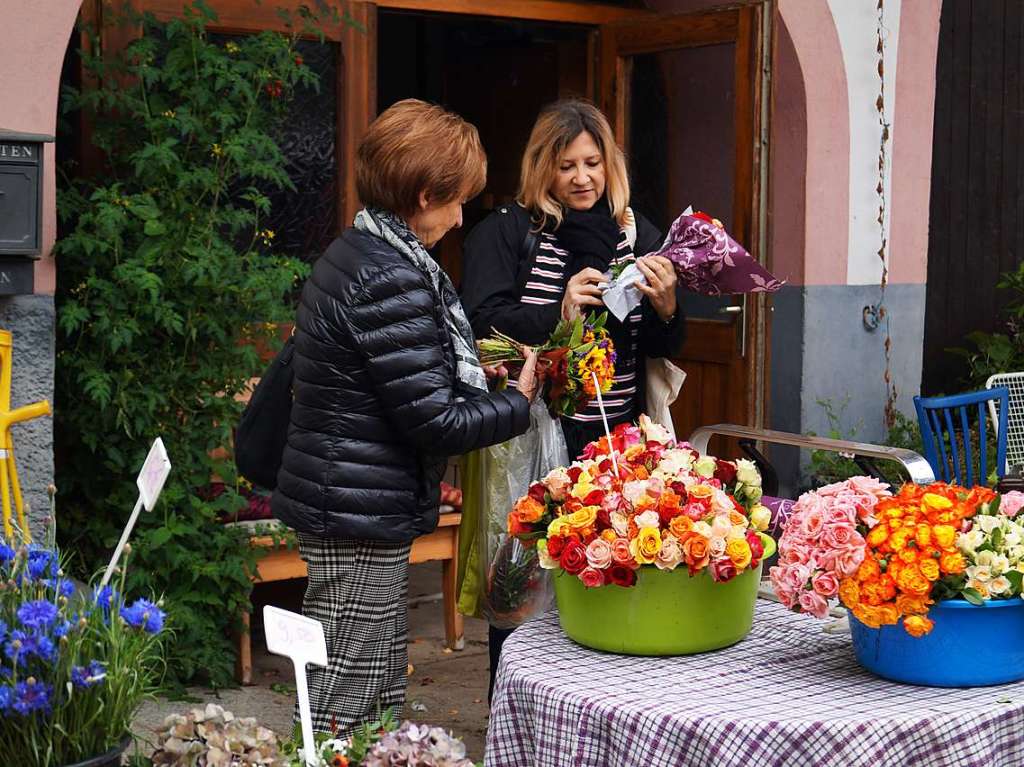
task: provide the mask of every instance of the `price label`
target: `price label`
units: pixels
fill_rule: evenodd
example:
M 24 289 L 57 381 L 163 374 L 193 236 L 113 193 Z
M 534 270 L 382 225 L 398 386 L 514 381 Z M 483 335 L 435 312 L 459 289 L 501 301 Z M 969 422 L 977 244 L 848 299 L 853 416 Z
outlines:
M 137 485 L 146 511 L 152 511 L 161 492 L 171 467 L 162 439 L 158 437 L 154 442 L 151 448 L 137 479 Z

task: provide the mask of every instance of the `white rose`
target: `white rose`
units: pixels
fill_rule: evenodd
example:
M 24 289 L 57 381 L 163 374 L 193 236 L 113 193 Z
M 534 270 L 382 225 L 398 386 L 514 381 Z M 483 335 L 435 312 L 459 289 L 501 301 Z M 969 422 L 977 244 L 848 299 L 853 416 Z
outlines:
M 999 554 L 993 558 L 993 561 L 991 567 L 994 575 L 1000 575 L 1010 569 L 1009 559 L 1005 555 Z
M 670 477 L 673 477 L 685 471 L 689 471 L 693 464 L 693 454 L 690 450 L 678 449 L 668 449 L 663 455 L 658 465 L 657 470 Z
M 739 459 L 736 461 L 737 471 L 737 480 L 744 485 L 759 487 L 761 486 L 761 476 L 755 464 L 751 461 L 747 459 Z
M 629 503 L 636 505 L 639 500 L 647 494 L 648 485 L 646 480 L 635 480 L 627 482 L 623 485 L 622 495 Z
M 646 439 L 657 441 L 663 444 L 669 443 L 672 439 L 671 435 L 665 427 L 649 418 L 646 414 L 642 414 L 639 419 L 639 425 L 644 434 Z
M 766 506 L 758 504 L 754 507 L 750 513 L 750 521 L 755 530 L 762 532 L 767 530 L 771 522 L 771 511 Z
M 715 489 L 711 499 L 712 510 L 717 513 L 727 513 L 731 511 L 735 508 L 727 493 L 719 489 Z
M 634 517 L 634 522 L 638 528 L 648 527 L 659 528 L 660 526 L 660 517 L 657 511 L 653 510 L 648 510 Z
M 693 470 L 699 475 L 706 478 L 713 478 L 717 465 L 716 460 L 710 456 L 703 455 L 699 457 L 693 465 Z
M 730 541 L 734 540 L 745 539 L 746 537 L 747 528 L 742 525 L 736 525 L 732 527 L 727 535 L 727 540 Z
M 538 562 L 543 569 L 556 569 L 560 566 L 558 560 L 550 556 L 548 552 L 546 539 L 537 542 Z
M 628 537 L 629 521 L 627 516 L 620 512 L 616 511 L 609 514 L 611 526 L 618 536 L 624 538 Z
M 723 537 L 732 529 L 732 523 L 728 515 L 723 515 L 721 514 L 714 517 L 711 524 L 712 535 L 718 537 Z
M 992 578 L 992 574 L 989 567 L 984 565 L 978 565 L 967 567 L 965 571 L 968 578 L 973 581 L 986 582 Z
M 985 536 L 979 529 L 973 529 L 966 533 L 961 533 L 957 539 L 957 544 L 963 553 L 968 554 L 972 554 L 976 548 L 984 542 Z
M 727 543 L 725 538 L 721 536 L 711 537 L 708 546 L 708 550 L 711 557 L 720 557 L 725 554 Z
M 1011 587 L 1010 581 L 1004 576 L 999 576 L 988 582 L 988 588 L 993 595 L 999 595 L 1007 593 L 1010 591 Z
M 999 517 L 982 515 L 975 518 L 975 525 L 985 533 L 990 533 L 999 526 Z
M 693 532 L 697 533 L 706 538 L 712 538 L 712 528 L 708 523 L 702 520 L 694 523 L 693 528 Z

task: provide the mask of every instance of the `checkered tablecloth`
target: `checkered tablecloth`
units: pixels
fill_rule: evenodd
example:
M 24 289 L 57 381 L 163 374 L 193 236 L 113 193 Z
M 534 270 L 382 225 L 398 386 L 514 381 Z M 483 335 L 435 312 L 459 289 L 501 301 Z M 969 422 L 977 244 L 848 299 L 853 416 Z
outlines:
M 856 664 L 849 635 L 824 633 L 822 622 L 785 611 L 779 604 L 759 600 L 753 630 L 743 642 L 718 652 L 671 658 L 641 658 L 601 653 L 578 646 L 561 632 L 555 611 L 517 629 L 504 645 L 488 730 L 485 763 L 488 767 L 618 766 L 659 767 L 1021 767 L 1024 763 L 1024 683 L 974 689 L 943 689 L 899 685 L 875 677 Z M 1024 637 L 993 637 L 993 641 L 1023 641 Z

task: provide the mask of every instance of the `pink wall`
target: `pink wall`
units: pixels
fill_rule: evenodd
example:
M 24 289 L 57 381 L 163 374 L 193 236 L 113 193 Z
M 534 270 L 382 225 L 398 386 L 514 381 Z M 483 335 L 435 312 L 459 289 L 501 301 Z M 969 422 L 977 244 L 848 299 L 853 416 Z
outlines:
M 935 92 L 935 71 L 942 0 L 906 0 L 902 3 L 897 67 L 895 109 L 892 145 L 892 198 L 890 244 L 890 282 L 924 284 L 927 279 L 928 231 Z
M 47 2 L 4 3 L 3 24 L 0 29 L 0 100 L 4 110 L 0 114 L 0 127 L 10 130 L 51 135 L 55 134 L 61 68 L 67 44 L 82 0 L 47 0 Z M 55 287 L 55 265 L 50 252 L 56 236 L 54 145 L 50 144 L 45 147 L 45 166 L 42 232 L 44 256 L 37 262 L 35 270 L 35 288 L 37 293 L 53 294 Z

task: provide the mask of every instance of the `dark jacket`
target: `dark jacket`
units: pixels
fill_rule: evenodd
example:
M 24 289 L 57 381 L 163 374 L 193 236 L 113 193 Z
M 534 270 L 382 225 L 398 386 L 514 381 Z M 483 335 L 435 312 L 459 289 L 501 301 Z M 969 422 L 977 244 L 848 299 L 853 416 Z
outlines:
M 504 441 L 525 432 L 529 425 L 529 404 L 519 392 L 486 393 L 463 388 L 456 379 L 454 351 L 429 279 L 381 239 L 349 228 L 316 263 L 303 290 L 295 327 L 294 398 L 287 444 L 272 503 L 275 516 L 300 532 L 339 538 L 406 541 L 437 527 L 440 482 L 448 457 Z
M 461 291 L 462 302 L 478 338 L 491 334 L 494 328 L 524 343 L 537 345 L 546 340 L 560 319 L 561 301 L 545 305 L 522 304 L 520 300 L 524 286 L 537 254 L 539 237 L 528 238 L 531 226 L 529 214 L 522 206 L 513 203 L 498 208 L 472 230 L 465 243 Z M 677 313 L 668 323 L 662 322 L 647 300 L 642 302 L 643 318 L 639 340 L 640 357 L 671 357 L 678 354 L 684 339 L 683 288 L 677 283 Z M 635 213 L 638 239 L 634 251 L 638 257 L 654 251 L 661 246 L 663 238 L 656 228 L 643 216 Z M 637 364 L 638 404 L 642 413 L 644 390 L 644 364 Z M 565 282 L 572 276 L 567 266 Z M 533 243 L 528 251 L 523 245 Z

